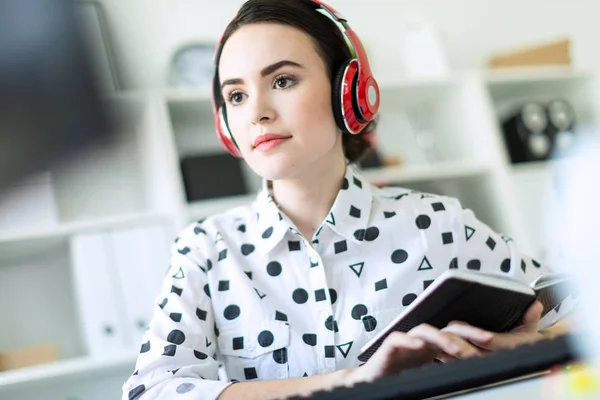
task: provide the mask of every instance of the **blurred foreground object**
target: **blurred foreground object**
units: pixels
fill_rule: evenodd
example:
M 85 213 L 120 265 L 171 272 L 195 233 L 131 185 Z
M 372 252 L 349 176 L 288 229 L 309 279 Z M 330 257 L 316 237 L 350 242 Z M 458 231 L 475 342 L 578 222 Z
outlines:
M 600 320 L 597 309 L 600 302 L 600 292 L 598 288 L 600 281 L 600 260 L 598 249 L 600 218 L 600 207 L 598 203 L 600 196 L 600 188 L 598 174 L 600 170 L 600 136 L 597 131 L 592 133 L 579 134 L 572 151 L 562 156 L 555 173 L 555 190 L 553 204 L 555 209 L 547 214 L 552 224 L 547 233 L 561 250 L 552 256 L 551 264 L 574 277 L 580 289 L 578 305 L 573 312 L 576 331 L 582 333 L 582 340 L 576 344 L 582 354 L 586 355 L 591 366 L 596 368 L 600 367 Z
M 517 49 L 512 51 L 504 52 L 492 56 L 489 62 L 489 68 L 520 67 L 543 66 L 557 65 L 571 66 L 571 43 L 570 39 L 563 39 L 530 47 Z
M 82 152 L 100 141 L 105 142 L 113 132 L 107 113 L 102 104 L 94 67 L 75 12 L 75 3 L 71 0 L 1 0 L 0 5 L 0 193 L 9 185 L 30 174 L 46 170 L 67 160 L 75 153 Z

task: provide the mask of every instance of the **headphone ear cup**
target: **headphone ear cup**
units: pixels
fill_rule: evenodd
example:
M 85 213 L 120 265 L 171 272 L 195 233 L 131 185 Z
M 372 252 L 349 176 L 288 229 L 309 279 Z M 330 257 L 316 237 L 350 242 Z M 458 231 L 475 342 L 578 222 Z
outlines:
M 233 156 L 238 158 L 242 156 L 240 154 L 234 139 L 228 126 L 227 121 L 225 108 L 222 105 L 217 112 L 216 117 L 217 136 L 222 147 Z
M 345 133 L 350 133 L 345 121 L 343 111 L 344 107 L 343 100 L 343 94 L 344 76 L 347 69 L 351 61 L 343 64 L 336 72 L 333 79 L 332 84 L 332 106 L 335 120 L 338 127 Z

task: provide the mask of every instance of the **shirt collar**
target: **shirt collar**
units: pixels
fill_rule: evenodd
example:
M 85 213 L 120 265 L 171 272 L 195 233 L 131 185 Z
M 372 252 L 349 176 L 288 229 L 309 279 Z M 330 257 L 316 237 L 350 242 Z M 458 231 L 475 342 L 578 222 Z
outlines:
M 372 191 L 370 183 L 354 165 L 347 165 L 342 187 L 339 192 L 329 213 L 315 234 L 316 240 L 323 229 L 331 229 L 348 240 L 356 242 L 363 242 L 370 217 L 372 204 Z M 266 254 L 274 248 L 284 237 L 287 231 L 298 234 L 292 221 L 280 211 L 274 200 L 267 180 L 263 179 L 261 188 L 255 202 L 255 233 L 259 239 L 257 247 L 262 254 Z
M 325 221 L 324 226 L 328 226 L 337 233 L 349 240 L 357 242 L 363 241 L 370 218 L 372 203 L 372 191 L 370 182 L 365 178 L 356 167 L 351 164 L 347 166 L 343 184 Z

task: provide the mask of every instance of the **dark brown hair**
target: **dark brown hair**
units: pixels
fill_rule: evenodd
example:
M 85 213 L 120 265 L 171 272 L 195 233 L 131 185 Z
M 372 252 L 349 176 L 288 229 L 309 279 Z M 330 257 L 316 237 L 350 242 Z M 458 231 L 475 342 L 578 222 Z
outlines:
M 343 64 L 352 58 L 350 51 L 340 30 L 329 18 L 316 11 L 316 4 L 308 0 L 247 0 L 239 10 L 236 17 L 227 27 L 221 40 L 221 45 L 218 50 L 216 60 L 215 83 L 219 83 L 218 66 L 223 46 L 233 33 L 245 25 L 268 22 L 290 25 L 305 32 L 312 37 L 316 45 L 316 49 L 328 68 L 330 81 L 333 81 L 335 74 Z M 376 120 L 369 123 L 359 134 L 350 134 L 341 126 L 343 132 L 342 140 L 345 156 L 350 163 L 358 162 L 372 146 L 369 137 L 375 132 Z M 219 90 L 215 90 L 215 102 L 218 108 L 223 105 L 224 101 Z

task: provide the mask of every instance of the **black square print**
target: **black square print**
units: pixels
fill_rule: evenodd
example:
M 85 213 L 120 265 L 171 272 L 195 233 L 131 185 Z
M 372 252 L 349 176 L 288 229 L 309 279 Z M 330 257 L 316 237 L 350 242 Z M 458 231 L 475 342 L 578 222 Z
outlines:
M 224 280 L 226 281 L 219 281 L 218 290 L 219 291 L 227 291 L 230 289 L 229 284 L 230 281 L 228 280 Z
M 387 289 L 387 280 L 385 279 L 382 280 L 375 283 L 375 291 L 379 291 L 382 290 Z
M 361 210 L 353 206 L 351 206 L 349 214 L 351 214 L 349 215 L 356 218 L 360 218 L 361 214 Z
M 335 358 L 334 346 L 330 345 L 326 345 L 324 349 L 325 351 L 325 358 Z
M 253 368 L 244 368 L 244 374 L 246 379 L 249 380 L 255 379 L 259 378 L 257 376 L 256 369 L 252 367 Z
M 317 302 L 326 300 L 326 294 L 324 289 L 320 289 L 315 291 L 315 297 Z
M 337 242 L 334 244 L 334 248 L 335 254 L 338 254 L 347 251 L 347 243 L 344 239 L 343 241 Z
M 226 259 L 227 255 L 227 249 L 225 249 L 220 252 L 219 251 L 218 257 L 218 261 L 222 261 L 222 260 Z
M 432 203 L 432 207 L 435 212 L 442 211 L 446 210 L 445 209 L 444 204 L 439 202 L 437 203 Z
M 442 234 L 442 240 L 444 245 L 453 243 L 453 235 L 451 232 L 447 232 Z
M 486 242 L 487 246 L 493 251 L 495 249 L 496 243 L 490 236 Z
M 244 338 L 242 337 L 236 337 L 234 338 L 233 339 L 233 350 L 239 350 L 244 348 Z
M 289 241 L 288 243 L 288 247 L 290 252 L 293 251 L 299 251 L 300 249 L 300 241 Z

